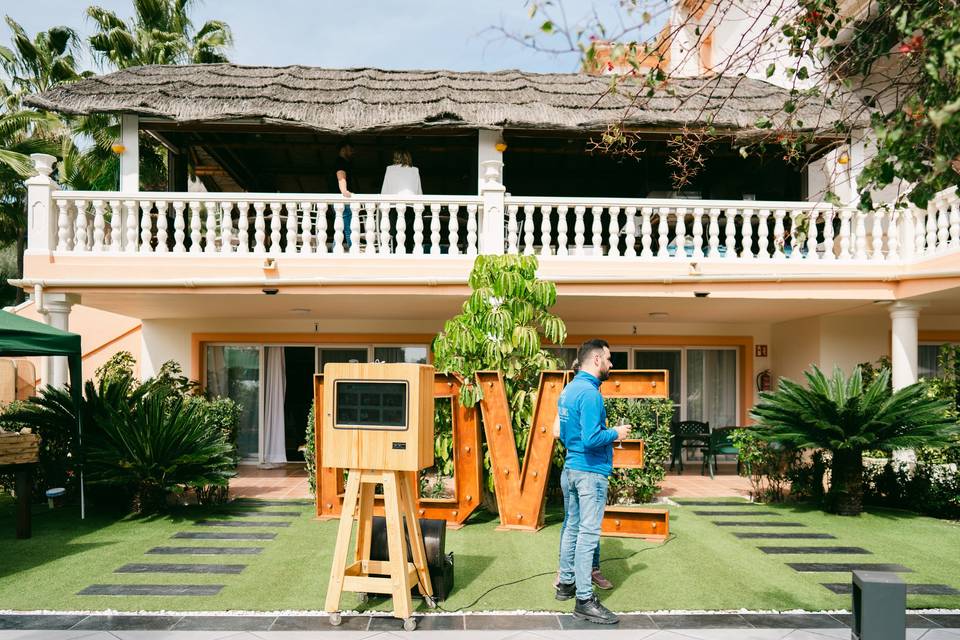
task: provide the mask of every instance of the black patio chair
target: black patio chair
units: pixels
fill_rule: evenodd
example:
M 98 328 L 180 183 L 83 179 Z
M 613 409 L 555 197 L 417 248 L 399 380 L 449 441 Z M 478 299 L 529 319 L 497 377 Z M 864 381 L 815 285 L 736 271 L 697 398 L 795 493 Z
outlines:
M 679 459 L 679 474 L 683 472 L 684 467 L 682 454 L 684 448 L 696 448 L 708 444 L 710 435 L 709 422 L 695 421 L 678 421 L 672 425 L 672 450 L 671 461 L 669 469 L 673 471 L 675 462 Z

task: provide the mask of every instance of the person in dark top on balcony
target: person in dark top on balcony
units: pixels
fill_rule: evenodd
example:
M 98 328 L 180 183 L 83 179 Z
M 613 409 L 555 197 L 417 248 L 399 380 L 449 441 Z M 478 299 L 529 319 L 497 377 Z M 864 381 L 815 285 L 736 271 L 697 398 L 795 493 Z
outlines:
M 349 140 L 342 140 L 338 147 L 338 155 L 334 164 L 334 171 L 337 191 L 343 196 L 348 198 L 352 196 L 353 190 L 353 170 L 352 161 L 353 149 Z M 351 231 L 352 211 L 350 205 L 346 203 L 343 216 L 345 248 L 349 249 L 351 245 Z

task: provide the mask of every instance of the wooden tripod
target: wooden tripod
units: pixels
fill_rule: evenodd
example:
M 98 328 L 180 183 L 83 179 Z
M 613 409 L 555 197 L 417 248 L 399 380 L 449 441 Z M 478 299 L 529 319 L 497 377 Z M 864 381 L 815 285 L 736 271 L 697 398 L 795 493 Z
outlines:
M 422 535 L 416 512 L 416 500 L 410 472 L 360 470 L 354 469 L 349 471 L 326 599 L 325 608 L 331 614 L 331 623 L 339 625 L 339 603 L 343 591 L 392 595 L 394 607 L 394 617 L 402 618 L 413 627 L 411 589 L 415 584 L 429 605 L 433 605 L 433 592 L 427 565 Z M 382 484 L 389 557 L 387 561 L 370 560 L 374 509 L 374 492 L 376 484 Z M 354 562 L 348 566 L 347 558 L 355 511 L 358 512 L 358 526 Z M 408 561 L 404 532 L 405 527 L 408 534 L 413 562 Z

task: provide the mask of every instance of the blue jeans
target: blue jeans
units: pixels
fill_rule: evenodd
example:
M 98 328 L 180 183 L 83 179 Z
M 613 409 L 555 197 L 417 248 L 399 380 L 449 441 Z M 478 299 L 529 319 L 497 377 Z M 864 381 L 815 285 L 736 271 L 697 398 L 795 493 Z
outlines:
M 589 599 L 593 594 L 592 579 L 593 558 L 599 550 L 600 529 L 607 496 L 608 480 L 603 475 L 569 469 L 565 467 L 561 474 L 561 488 L 563 492 L 566 512 L 560 547 L 560 582 L 564 584 L 576 583 L 576 597 L 581 600 Z
M 350 206 L 348 203 L 344 208 L 344 213 L 343 217 L 344 225 L 344 235 L 345 249 L 349 250 L 351 246 L 351 233 L 352 211 Z
M 566 527 L 566 513 L 568 509 L 569 492 L 563 487 L 563 501 L 565 513 L 563 523 L 562 521 L 560 535 L 561 541 Z M 593 554 L 592 569 L 595 570 L 600 570 L 600 547 L 599 542 Z

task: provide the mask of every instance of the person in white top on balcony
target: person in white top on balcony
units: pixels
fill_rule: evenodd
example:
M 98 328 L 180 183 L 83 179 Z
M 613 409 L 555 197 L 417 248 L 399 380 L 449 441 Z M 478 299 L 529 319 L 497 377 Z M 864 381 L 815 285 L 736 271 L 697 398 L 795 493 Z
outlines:
M 419 171 L 417 167 L 412 166 L 412 158 L 410 152 L 404 149 L 398 149 L 393 152 L 393 164 L 387 167 L 385 173 L 381 190 L 381 195 L 422 195 L 422 191 Z

